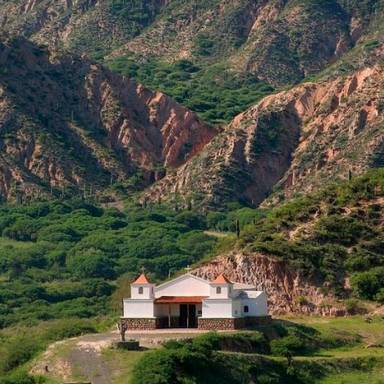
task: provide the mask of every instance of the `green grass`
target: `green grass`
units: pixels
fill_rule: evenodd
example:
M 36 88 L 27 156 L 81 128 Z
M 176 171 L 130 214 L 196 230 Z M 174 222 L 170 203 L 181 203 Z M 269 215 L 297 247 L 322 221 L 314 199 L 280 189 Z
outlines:
M 113 380 L 112 384 L 125 384 L 130 382 L 132 375 L 133 369 L 137 361 L 142 357 L 145 352 L 129 351 L 125 351 L 114 349 L 107 349 L 102 352 L 104 359 L 117 374 Z
M 379 317 L 374 317 L 371 323 L 366 322 L 362 316 L 353 316 L 351 317 L 330 318 L 328 317 L 286 317 L 283 319 L 291 320 L 297 323 L 309 326 L 319 331 L 323 336 L 331 337 L 335 335 L 335 332 L 342 332 L 346 334 L 357 334 L 361 336 L 363 345 L 367 345 L 371 343 L 384 343 L 384 320 Z
M 318 384 L 384 384 L 384 364 L 380 369 L 376 369 L 372 371 L 368 372 L 357 372 L 355 371 L 351 372 L 332 375 L 329 376 L 324 379 L 319 381 Z

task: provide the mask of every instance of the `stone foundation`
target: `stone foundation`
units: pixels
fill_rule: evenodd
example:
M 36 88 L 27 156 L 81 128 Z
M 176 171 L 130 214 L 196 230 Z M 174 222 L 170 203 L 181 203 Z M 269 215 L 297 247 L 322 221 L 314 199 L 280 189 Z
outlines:
M 259 326 L 271 324 L 271 316 L 266 316 L 264 317 L 256 317 L 234 318 L 198 318 L 198 329 L 205 330 L 226 330 L 247 329 L 251 329 Z M 157 329 L 168 328 L 168 318 L 125 318 L 120 321 L 127 326 L 127 330 L 153 330 Z M 171 328 L 178 329 L 178 318 L 171 318 Z
M 226 319 L 220 318 L 199 318 L 198 321 L 198 328 L 204 330 L 231 330 L 236 329 L 236 325 L 235 323 L 237 319 L 231 318 Z
M 271 316 L 266 316 L 264 317 L 256 317 L 234 318 L 198 318 L 198 328 L 204 330 L 226 330 L 247 329 L 251 329 L 258 326 L 267 325 L 271 323 Z
M 159 319 L 153 318 L 123 318 L 125 319 L 121 319 L 121 322 L 127 326 L 127 330 L 153 330 L 159 328 L 160 328 L 160 324 Z

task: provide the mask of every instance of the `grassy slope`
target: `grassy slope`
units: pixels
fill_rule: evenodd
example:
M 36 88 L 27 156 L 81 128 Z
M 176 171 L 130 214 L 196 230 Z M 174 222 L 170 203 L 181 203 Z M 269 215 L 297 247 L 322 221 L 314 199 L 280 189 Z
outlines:
M 375 357 L 380 360 L 372 367 L 365 370 L 352 370 L 331 372 L 325 377 L 318 380 L 318 384 L 358 384 L 362 383 L 379 384 L 384 383 L 384 348 L 367 348 L 367 345 L 375 344 L 384 346 L 383 321 L 377 318 L 370 324 L 360 317 L 328 319 L 330 318 L 313 318 L 303 317 L 292 319 L 296 322 L 310 326 L 331 337 L 336 332 L 350 333 L 360 335 L 362 339 L 362 343 L 353 347 L 342 347 L 330 350 L 322 350 L 319 354 L 319 358 L 327 357 L 328 358 L 342 359 L 363 358 Z
M 294 357 L 294 364 L 297 370 L 312 372 L 315 378 L 312 382 L 318 384 L 371 383 L 378 384 L 383 382 L 380 377 L 384 370 L 384 348 L 366 348 L 373 340 L 377 344 L 384 345 L 384 336 L 382 332 L 384 325 L 384 320 L 377 317 L 372 323 L 366 323 L 362 317 L 337 318 L 298 317 L 288 317 L 280 320 L 284 323 L 288 322 L 307 327 L 318 333 L 322 340 L 328 340 L 329 344 L 339 339 L 340 346 L 327 347 L 307 355 Z M 101 363 L 113 372 L 112 384 L 130 383 L 134 367 L 142 357 L 149 352 L 138 352 L 122 351 L 111 349 L 104 349 L 101 354 Z M 272 367 L 268 364 L 277 364 L 284 369 L 286 359 L 282 357 L 266 356 L 253 353 L 221 352 L 230 365 L 235 362 L 241 366 L 246 367 L 253 364 L 259 364 L 259 359 L 266 359 L 265 373 Z M 51 365 L 61 359 L 66 360 L 70 359 L 76 340 L 75 339 L 56 346 L 52 354 Z M 82 379 L 86 380 L 91 378 L 80 374 L 79 367 L 73 367 L 71 379 Z M 359 343 L 352 341 L 360 339 Z M 60 374 L 55 376 L 59 380 Z M 263 330 L 268 333 L 267 329 Z

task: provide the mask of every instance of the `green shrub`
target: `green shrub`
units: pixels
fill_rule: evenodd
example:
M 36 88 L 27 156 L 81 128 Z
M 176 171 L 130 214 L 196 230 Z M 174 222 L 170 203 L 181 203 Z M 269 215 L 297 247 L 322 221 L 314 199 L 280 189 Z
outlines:
M 273 355 L 281 356 L 285 356 L 290 354 L 293 355 L 297 355 L 305 352 L 305 348 L 306 346 L 303 340 L 298 337 L 293 335 L 289 335 L 279 339 L 272 340 L 270 344 L 271 348 L 271 351 Z
M 365 299 L 374 300 L 375 298 L 384 287 L 384 266 L 379 268 L 375 268 L 371 270 L 366 272 L 358 273 L 354 274 L 351 279 L 351 284 L 356 294 Z

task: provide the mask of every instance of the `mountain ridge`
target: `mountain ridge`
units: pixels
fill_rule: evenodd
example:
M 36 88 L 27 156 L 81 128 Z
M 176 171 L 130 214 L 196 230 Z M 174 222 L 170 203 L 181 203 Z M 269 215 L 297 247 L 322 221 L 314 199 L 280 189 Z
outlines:
M 0 62 L 5 70 L 0 80 L 2 91 L 1 119 L 2 123 L 3 169 L 2 194 L 6 196 L 10 188 L 12 167 L 14 167 L 14 180 L 22 182 L 23 176 L 35 180 L 34 187 L 46 189 L 65 186 L 78 188 L 93 183 L 96 189 L 108 185 L 111 178 L 122 179 L 132 176 L 139 170 L 144 172 L 144 184 L 156 179 L 166 167 L 178 166 L 195 153 L 216 133 L 216 129 L 200 121 L 195 114 L 180 106 L 168 97 L 158 92 L 152 92 L 130 80 L 118 76 L 94 63 L 70 56 L 61 57 L 51 56 L 43 50 L 23 40 L 13 41 L 9 44 L 0 44 Z

